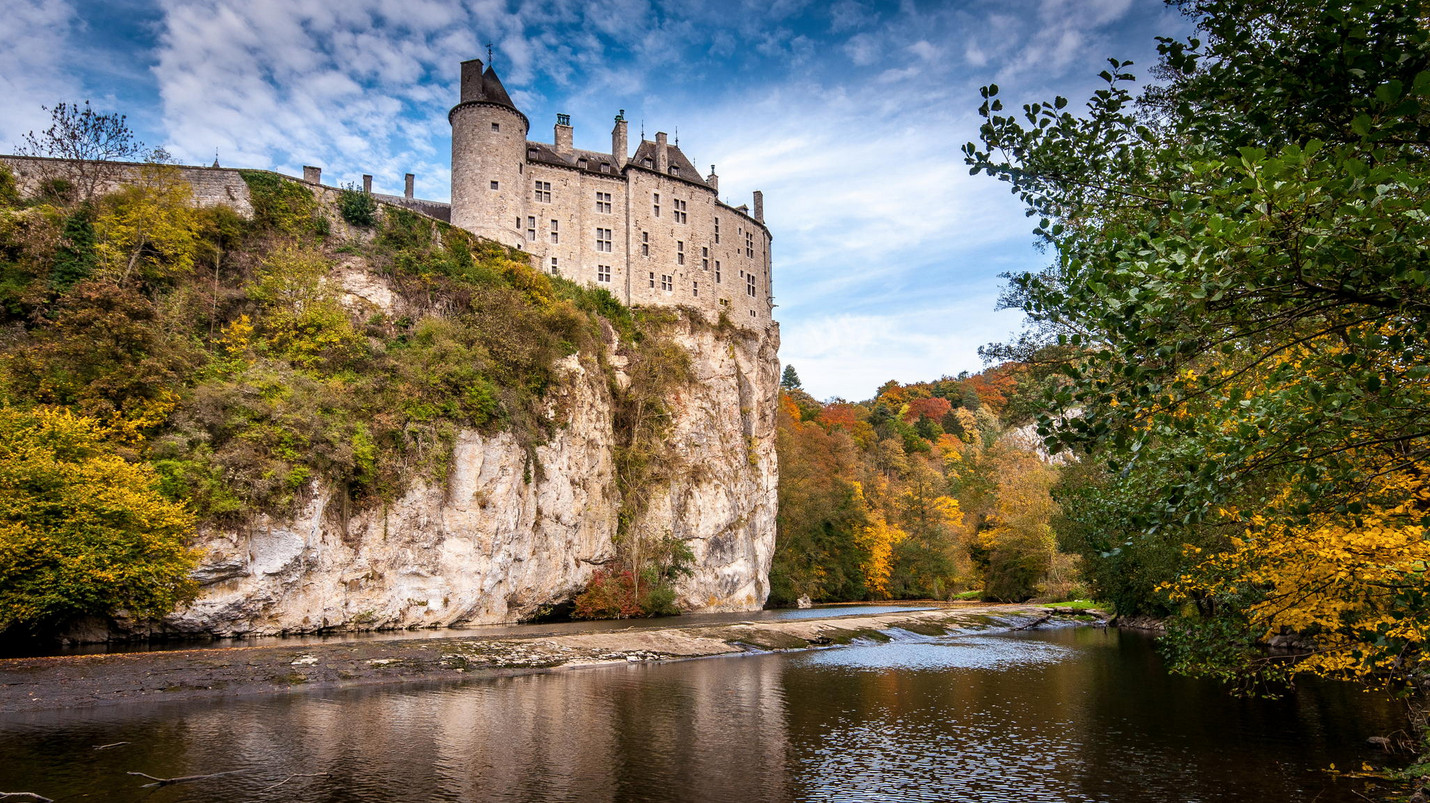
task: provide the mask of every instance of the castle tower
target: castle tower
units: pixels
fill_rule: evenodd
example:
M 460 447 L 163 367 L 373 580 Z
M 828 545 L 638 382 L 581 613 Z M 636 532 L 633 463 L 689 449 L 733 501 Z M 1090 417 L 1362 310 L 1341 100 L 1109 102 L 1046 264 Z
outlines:
M 512 247 L 521 247 L 524 242 L 519 227 L 520 216 L 524 213 L 524 169 L 529 121 L 514 105 L 493 69 L 476 59 L 461 63 L 460 101 L 448 114 L 452 129 L 451 224 Z

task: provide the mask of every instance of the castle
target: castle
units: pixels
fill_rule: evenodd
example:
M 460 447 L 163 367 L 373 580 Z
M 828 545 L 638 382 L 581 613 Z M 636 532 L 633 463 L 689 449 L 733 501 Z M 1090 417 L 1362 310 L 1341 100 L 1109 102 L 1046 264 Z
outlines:
M 691 307 L 751 329 L 772 326 L 771 235 L 763 222 L 763 194 L 754 191 L 753 211 L 721 202 L 715 172 L 703 177 L 664 132 L 653 141 L 642 140 L 630 156 L 625 115 L 616 115 L 609 154 L 575 149 L 569 116 L 558 114 L 552 144 L 528 140 L 530 122 L 511 100 L 494 70 L 477 59 L 461 63 L 459 102 L 452 109 L 451 204 L 414 198 L 414 175 L 406 174 L 404 196 L 373 194 L 377 200 L 431 216 L 531 254 L 533 265 L 544 271 L 607 290 L 626 305 Z M 179 166 L 200 205 L 226 204 L 247 215 L 252 212 L 247 187 L 238 170 L 220 167 L 216 160 L 212 167 Z M 2 155 L 28 192 L 61 160 Z M 139 164 L 110 162 L 102 184 L 111 189 L 132 180 Z M 302 181 L 330 194 L 338 189 L 324 185 L 320 167 L 304 166 Z M 363 175 L 362 190 L 372 192 L 372 175 Z
M 513 103 L 494 70 L 477 59 L 461 64 L 460 100 L 448 115 L 452 130 L 450 222 L 479 235 L 530 252 L 540 269 L 608 290 L 629 305 L 685 305 L 728 314 L 732 321 L 762 326 L 772 321 L 771 236 L 763 222 L 763 194 L 755 191 L 753 212 L 720 202 L 715 172 L 703 177 L 665 133 L 657 133 L 654 143 L 643 139 L 629 157 L 627 123 L 623 113 L 615 117 L 610 153 L 575 149 L 569 116 L 557 114 L 552 144 L 528 140 L 530 121 Z

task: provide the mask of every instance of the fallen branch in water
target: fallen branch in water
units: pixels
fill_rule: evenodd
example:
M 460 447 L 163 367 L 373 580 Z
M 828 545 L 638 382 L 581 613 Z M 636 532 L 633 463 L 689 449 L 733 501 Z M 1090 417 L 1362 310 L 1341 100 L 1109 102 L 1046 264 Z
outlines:
M 93 749 L 97 751 L 111 748 L 131 744 L 127 741 L 120 741 L 122 742 L 111 743 L 102 745 L 94 746 Z
M 176 784 L 231 775 L 245 771 L 243 770 L 232 770 L 223 772 L 207 774 L 173 777 L 175 778 L 160 778 L 141 772 L 130 771 L 126 774 L 150 779 L 153 783 L 143 785 L 141 788 L 161 787 Z
M 1026 624 L 1012 628 L 1013 631 L 1020 631 L 1030 629 L 1047 622 L 1051 619 L 1052 615 L 1051 614 L 1047 614 L 1038 619 Z
M 15 797 L 22 797 L 27 798 L 36 803 L 54 803 L 53 799 L 31 792 L 0 792 L 0 800 Z
M 292 779 L 302 777 L 321 777 L 331 775 L 327 772 L 321 772 L 319 773 L 297 774 L 292 774 L 277 783 L 259 790 L 261 792 L 269 791 L 285 784 Z

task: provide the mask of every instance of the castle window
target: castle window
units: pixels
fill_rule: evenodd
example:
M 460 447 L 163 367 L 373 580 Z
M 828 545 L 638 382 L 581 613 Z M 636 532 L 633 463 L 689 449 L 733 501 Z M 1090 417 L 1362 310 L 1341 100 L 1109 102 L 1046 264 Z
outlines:
M 519 163 L 518 166 L 518 170 L 519 174 L 524 174 L 524 164 Z
M 491 131 L 500 131 L 500 125 L 496 122 L 491 122 Z
M 607 283 L 611 283 L 611 267 L 608 265 L 598 265 L 597 274 L 597 282 Z
M 596 192 L 596 211 L 599 213 L 604 213 L 608 214 L 612 212 L 612 194 L 604 192 Z
M 588 166 L 588 160 L 584 158 L 578 159 L 578 167 L 581 169 L 586 169 Z
M 653 289 L 655 288 L 655 276 L 654 272 L 650 272 L 649 275 L 650 288 Z
M 610 164 L 602 162 L 600 170 L 603 173 L 610 173 Z
M 660 197 L 659 193 L 653 193 L 653 213 L 655 217 L 660 217 Z
M 664 273 L 661 277 L 661 289 L 668 292 L 673 291 L 673 277 Z
M 553 244 L 559 244 L 558 221 L 553 218 L 550 222 L 550 242 Z
M 720 241 L 720 221 L 717 216 L 714 220 L 715 227 L 714 228 L 714 242 L 718 244 Z
M 649 249 L 649 233 L 644 231 L 642 233 L 642 242 L 641 246 L 642 256 L 648 257 L 650 252 Z
M 534 216 L 529 216 L 527 219 L 527 239 L 533 242 L 536 238 L 536 225 Z
M 559 275 L 560 273 L 558 267 L 558 258 L 554 256 L 550 258 L 550 271 L 552 275 Z
M 719 260 L 715 260 L 715 283 L 721 283 L 721 264 Z
M 535 159 L 538 155 L 538 148 L 532 147 L 528 149 L 528 158 Z
M 612 252 L 612 230 L 605 228 L 596 228 L 596 250 L 599 252 Z
M 651 158 L 647 158 L 643 160 L 644 167 L 649 168 L 653 167 L 653 162 Z
M 490 190 L 499 190 L 499 182 L 496 180 L 492 180 L 490 183 Z
M 724 307 L 729 307 L 730 305 L 729 299 L 722 298 L 720 301 L 720 305 Z
M 754 255 L 753 238 L 753 232 L 745 232 L 746 249 L 746 256 L 752 259 Z
M 684 266 L 685 262 L 684 244 L 683 241 L 677 241 L 677 263 Z
M 747 295 L 750 297 L 755 297 L 756 293 L 756 289 L 755 278 L 753 274 L 749 274 L 746 276 L 747 284 Z
M 541 202 L 551 202 L 551 182 L 537 181 L 535 184 L 535 189 L 534 200 Z
M 754 309 L 748 311 L 751 317 L 756 317 L 756 313 Z
M 701 251 L 702 253 L 702 264 L 701 266 L 704 271 L 709 269 L 709 247 L 702 247 Z
M 692 295 L 698 297 L 699 290 L 698 287 L 698 281 L 692 281 Z
M 688 216 L 686 212 L 687 202 L 679 199 L 673 200 L 675 222 L 683 224 L 688 222 Z

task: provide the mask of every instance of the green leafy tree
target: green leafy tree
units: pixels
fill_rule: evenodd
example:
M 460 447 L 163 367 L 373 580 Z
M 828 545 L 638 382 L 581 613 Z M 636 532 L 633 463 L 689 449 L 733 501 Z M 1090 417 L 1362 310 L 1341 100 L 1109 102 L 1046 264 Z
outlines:
M 793 365 L 786 365 L 783 372 L 781 380 L 781 387 L 786 390 L 802 389 L 802 385 L 801 381 Z
M 344 220 L 351 225 L 363 228 L 370 228 L 375 224 L 377 217 L 377 203 L 370 193 L 364 192 L 350 183 L 341 190 L 338 201 L 338 209 Z
M 1180 667 L 1227 677 L 1276 676 L 1304 669 L 1336 674 L 1413 676 L 1422 665 L 1429 621 L 1421 544 L 1430 495 L 1430 271 L 1426 270 L 1430 199 L 1424 144 L 1430 140 L 1430 32 L 1420 5 L 1389 2 L 1190 0 L 1179 4 L 1198 20 L 1198 38 L 1160 41 L 1162 85 L 1134 98 L 1128 62 L 1113 60 L 1100 88 L 1077 115 L 1062 97 L 1005 116 L 996 85 L 984 88 L 982 140 L 964 148 L 971 169 L 1005 179 L 1039 222 L 1036 233 L 1057 256 L 1047 271 L 1013 276 L 1007 300 L 1033 318 L 1033 337 L 1003 352 L 1056 344 L 1071 347 L 1039 423 L 1051 446 L 1079 448 L 1107 462 L 1102 500 L 1127 538 L 1089 561 L 1158 555 L 1141 566 L 1165 566 L 1159 593 L 1183 615 Z M 1236 634 L 1248 645 L 1284 629 L 1304 633 L 1314 646 L 1309 660 L 1293 666 L 1251 650 L 1197 649 Z M 1170 566 L 1166 544 L 1199 544 Z
M 95 422 L 58 408 L 38 407 L 28 410 L 0 406 L 0 633 L 32 633 L 84 615 L 106 615 L 121 611 L 138 618 L 163 615 L 194 595 L 195 585 L 189 575 L 197 560 L 186 544 L 194 531 L 194 519 L 182 506 L 166 500 L 156 491 L 157 477 L 151 468 L 123 460 Z
M 61 241 L 55 251 L 49 279 L 51 289 L 61 293 L 68 291 L 72 286 L 89 278 L 94 272 L 98 264 L 95 230 L 92 220 L 93 212 L 86 204 L 66 217 L 61 233 Z

